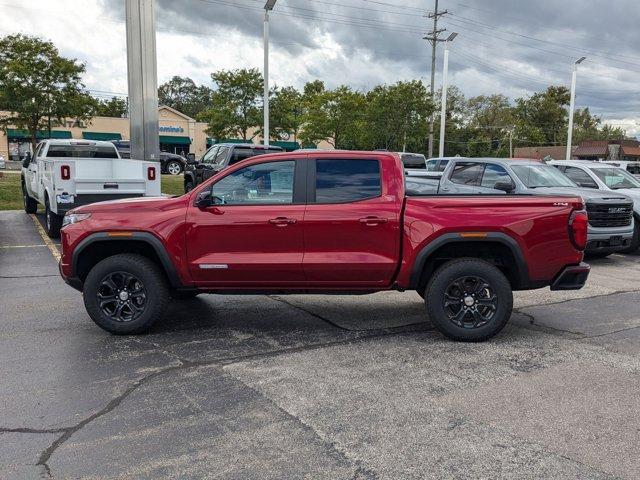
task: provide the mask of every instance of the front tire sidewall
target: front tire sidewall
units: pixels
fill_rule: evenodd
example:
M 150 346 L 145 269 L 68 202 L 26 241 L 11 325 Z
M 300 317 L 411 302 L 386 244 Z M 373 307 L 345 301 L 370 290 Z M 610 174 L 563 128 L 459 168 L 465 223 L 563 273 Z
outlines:
M 169 297 L 169 291 L 163 275 L 157 265 L 148 259 L 139 255 L 127 254 L 121 254 L 103 260 L 93 267 L 84 282 L 83 297 L 86 310 L 94 322 L 101 328 L 113 334 L 136 334 L 148 331 L 154 322 L 161 318 L 165 310 Z M 101 310 L 97 296 L 99 285 L 103 278 L 111 273 L 121 271 L 135 275 L 144 286 L 147 296 L 145 309 L 143 313 L 134 320 L 126 322 L 120 322 L 112 319 Z
M 448 338 L 459 341 L 474 342 L 484 341 L 494 336 L 502 330 L 511 316 L 513 305 L 513 296 L 510 283 L 503 273 L 496 267 L 482 260 L 470 259 L 461 259 L 448 262 L 439 268 L 429 281 L 425 293 L 426 308 L 429 318 L 435 327 Z M 445 291 L 451 282 L 462 276 L 477 276 L 486 280 L 498 298 L 498 303 L 495 315 L 489 322 L 480 327 L 467 329 L 454 324 L 447 316 L 443 301 Z
M 45 203 L 45 230 L 47 234 L 50 238 L 60 238 L 60 230 L 62 227 L 62 217 L 58 215 L 51 211 L 50 206 L 48 198 Z
M 37 203 L 27 194 L 26 186 L 22 182 L 23 201 L 24 209 L 27 214 L 33 214 L 37 212 Z

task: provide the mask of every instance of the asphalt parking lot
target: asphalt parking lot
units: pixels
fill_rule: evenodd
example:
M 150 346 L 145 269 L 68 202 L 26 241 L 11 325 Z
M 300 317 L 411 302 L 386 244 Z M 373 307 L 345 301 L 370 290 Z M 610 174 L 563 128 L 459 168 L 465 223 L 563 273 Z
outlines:
M 54 256 L 30 216 L 18 211 L 0 212 L 0 370 L 0 478 L 232 478 L 236 479 L 573 478 L 640 478 L 640 256 L 615 256 L 594 262 L 589 285 L 579 292 L 555 293 L 547 289 L 516 294 L 516 311 L 504 332 L 490 342 L 479 344 L 452 343 L 433 330 L 425 318 L 422 300 L 413 292 L 357 296 L 203 296 L 174 304 L 150 335 L 114 337 L 94 326 L 85 312 L 80 294 L 62 283 Z

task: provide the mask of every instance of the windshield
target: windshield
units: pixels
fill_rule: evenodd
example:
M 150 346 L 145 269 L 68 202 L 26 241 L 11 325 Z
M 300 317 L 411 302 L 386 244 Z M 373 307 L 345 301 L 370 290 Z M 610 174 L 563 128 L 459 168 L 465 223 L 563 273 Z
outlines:
M 113 146 L 104 146 L 86 145 L 72 144 L 70 145 L 50 145 L 46 156 L 49 158 L 104 158 L 113 159 L 118 158 L 117 149 Z
M 620 168 L 611 167 L 613 168 L 592 168 L 591 171 L 610 188 L 614 190 L 628 188 L 640 188 L 640 182 L 624 170 Z
M 420 154 L 402 153 L 401 158 L 403 164 L 405 168 L 425 169 L 425 165 L 426 159 L 424 155 Z
M 576 187 L 577 185 L 553 166 L 545 165 L 513 165 L 510 167 L 527 188 L 553 187 Z

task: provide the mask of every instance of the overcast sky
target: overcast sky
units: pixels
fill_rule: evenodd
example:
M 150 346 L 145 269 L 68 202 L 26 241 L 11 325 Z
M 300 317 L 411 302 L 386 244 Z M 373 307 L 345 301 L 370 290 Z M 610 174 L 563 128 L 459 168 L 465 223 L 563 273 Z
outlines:
M 460 87 L 467 96 L 500 92 L 512 98 L 529 95 L 552 83 L 570 85 L 572 61 L 583 55 L 588 57 L 579 70 L 576 106 L 588 106 L 607 121 L 621 126 L 633 135 L 640 135 L 640 11 L 636 0 L 460 0 L 440 0 L 440 8 L 450 11 L 439 24 L 449 32 L 459 32 L 450 52 L 450 83 Z M 434 9 L 434 0 L 279 0 L 271 16 L 271 80 L 277 84 L 301 86 L 307 81 L 319 78 L 331 87 L 344 83 L 363 91 L 377 84 L 419 78 L 428 82 L 430 67 L 430 45 L 422 38 L 432 25 L 426 14 Z M 262 25 L 264 0 L 156 0 L 158 71 L 160 84 L 174 75 L 190 76 L 198 83 L 211 85 L 209 73 L 218 69 L 262 67 Z M 0 34 L 23 32 L 52 40 L 64 54 L 87 63 L 86 86 L 99 96 L 111 92 L 127 94 L 124 18 L 124 0 L 0 0 Z M 440 85 L 442 46 L 438 50 L 436 86 Z

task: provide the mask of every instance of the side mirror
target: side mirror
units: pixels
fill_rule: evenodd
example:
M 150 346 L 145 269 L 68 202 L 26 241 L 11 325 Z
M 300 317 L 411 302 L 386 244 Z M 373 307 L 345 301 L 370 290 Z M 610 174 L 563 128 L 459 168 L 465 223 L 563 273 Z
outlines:
M 213 205 L 213 198 L 211 194 L 211 190 L 209 189 L 200 192 L 196 195 L 195 206 L 202 209 L 207 208 Z
M 186 159 L 188 164 L 194 164 L 195 162 L 195 154 L 193 153 L 188 153 Z
M 23 160 L 22 165 L 23 168 L 28 168 L 31 162 L 29 157 L 25 157 Z
M 590 183 L 584 182 L 579 182 L 577 183 L 579 187 L 584 188 L 596 189 L 598 188 L 597 186 Z
M 498 181 L 500 182 L 496 182 L 493 188 L 497 190 L 503 191 L 508 194 L 512 193 L 515 189 L 515 185 L 510 180 L 509 182 L 505 181 Z

